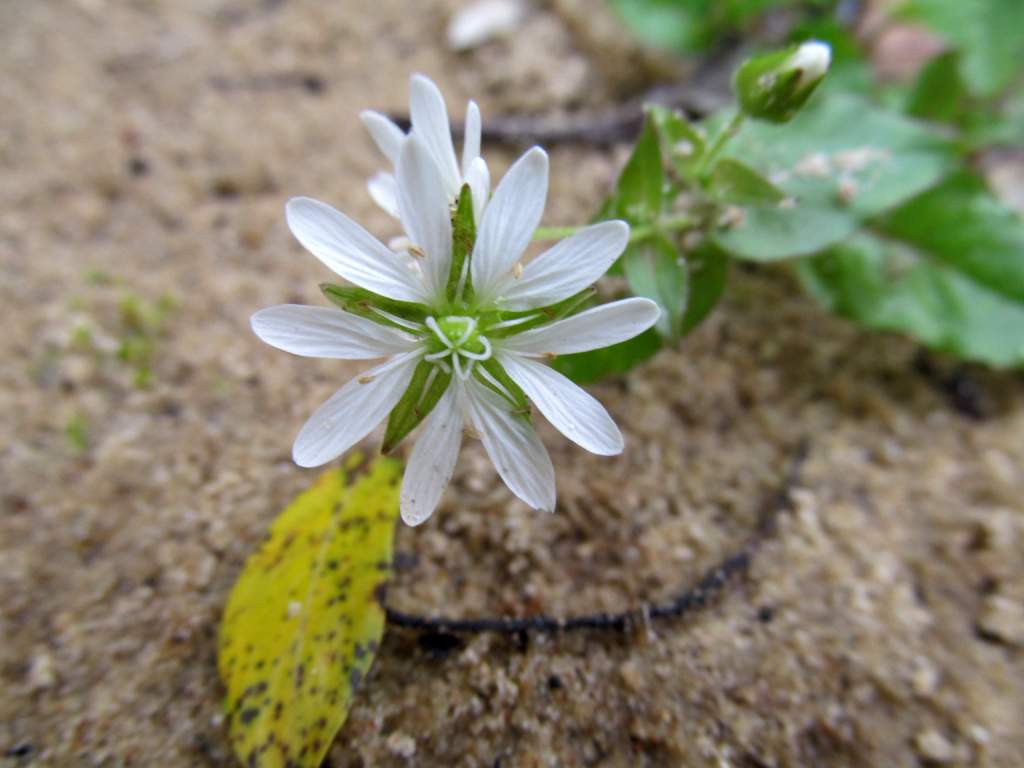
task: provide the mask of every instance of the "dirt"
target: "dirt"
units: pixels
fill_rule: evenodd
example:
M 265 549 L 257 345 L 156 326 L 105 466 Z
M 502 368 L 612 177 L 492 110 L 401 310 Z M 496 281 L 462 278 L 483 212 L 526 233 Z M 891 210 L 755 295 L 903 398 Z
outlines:
M 307 414 L 355 370 L 350 364 L 290 357 L 261 344 L 247 328 L 253 310 L 281 302 L 323 303 L 316 286 L 330 275 L 292 240 L 283 221 L 283 200 L 300 193 L 330 201 L 385 238 L 394 225 L 370 203 L 363 181 L 382 164 L 356 120 L 359 108 L 403 109 L 408 73 L 421 70 L 438 80 L 457 114 L 472 96 L 487 116 L 516 111 L 552 112 L 612 103 L 627 81 L 577 37 L 580 19 L 536 10 L 519 36 L 458 56 L 444 49 L 444 24 L 456 3 L 175 0 L 0 2 L 0 289 L 5 331 L 0 338 L 0 502 L 0 766 L 231 766 L 215 666 L 216 629 L 228 590 L 275 514 L 317 476 L 290 463 L 290 441 Z M 398 533 L 401 567 L 388 599 L 402 610 L 463 616 L 614 611 L 670 596 L 744 541 L 801 441 L 810 452 L 775 535 L 757 554 L 749 573 L 700 614 L 622 634 L 432 637 L 392 628 L 329 757 L 329 765 L 574 766 L 1024 766 L 1024 389 L 1018 376 L 956 367 L 898 338 L 862 332 L 814 307 L 784 270 L 736 268 L 725 301 L 698 332 L 641 368 L 592 388 L 623 428 L 628 448 L 616 459 L 592 457 L 541 426 L 558 474 L 559 509 L 551 516 L 531 512 L 504 491 L 476 443 L 468 443 L 444 504 L 426 525 Z M 613 181 L 623 153 L 556 147 L 547 224 L 584 221 Z M 513 155 L 496 147 L 488 152 L 500 172 Z

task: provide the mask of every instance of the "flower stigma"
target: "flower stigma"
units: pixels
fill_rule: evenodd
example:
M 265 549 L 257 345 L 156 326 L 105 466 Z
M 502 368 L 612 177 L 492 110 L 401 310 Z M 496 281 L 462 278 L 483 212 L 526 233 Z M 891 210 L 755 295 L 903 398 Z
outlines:
M 443 317 L 439 320 L 433 317 L 426 318 L 426 325 L 434 334 L 440 346 L 437 350 L 425 356 L 425 360 L 436 363 L 446 370 L 449 357 L 457 375 L 461 380 L 467 380 L 472 373 L 474 364 L 491 358 L 493 351 L 490 341 L 478 332 L 477 319 L 473 317 L 452 315 Z

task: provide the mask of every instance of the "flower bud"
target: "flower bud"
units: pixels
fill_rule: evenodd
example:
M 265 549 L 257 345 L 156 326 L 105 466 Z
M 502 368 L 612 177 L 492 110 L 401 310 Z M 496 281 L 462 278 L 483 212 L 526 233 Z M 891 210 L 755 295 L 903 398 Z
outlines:
M 743 111 L 751 117 L 777 123 L 787 122 L 794 117 L 826 74 L 831 60 L 831 48 L 824 42 L 808 41 L 793 49 L 769 53 L 749 59 L 737 71 L 734 78 L 734 88 Z

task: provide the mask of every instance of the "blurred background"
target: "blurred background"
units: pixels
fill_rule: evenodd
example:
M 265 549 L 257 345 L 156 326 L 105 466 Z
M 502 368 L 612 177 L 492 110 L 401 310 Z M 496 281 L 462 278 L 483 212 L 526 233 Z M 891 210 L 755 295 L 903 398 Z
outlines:
M 643 99 L 660 97 L 699 116 L 729 105 L 731 69 L 748 51 L 813 36 L 832 41 L 836 64 L 825 85 L 901 106 L 922 68 L 950 49 L 1015 56 L 1017 38 L 957 23 L 958 2 L 930 0 L 932 24 L 896 12 L 893 3 L 675 0 L 423 0 L 0 0 L 0 414 L 0 766 L 231 766 L 215 663 L 217 626 L 228 589 L 278 511 L 316 476 L 290 462 L 290 441 L 308 414 L 356 370 L 348 363 L 293 358 L 264 346 L 248 330 L 251 312 L 278 302 L 325 304 L 316 285 L 332 276 L 292 240 L 282 217 L 284 200 L 299 193 L 328 201 L 386 240 L 396 225 L 371 203 L 364 181 L 384 165 L 357 118 L 362 108 L 405 114 L 410 73 L 423 71 L 439 84 L 456 119 L 475 98 L 494 134 L 486 149 L 496 177 L 535 139 L 553 156 L 546 225 L 587 221 L 609 191 L 627 155 Z M 391 630 L 327 765 L 1024 766 L 1024 476 L 1024 394 L 1019 377 L 928 355 L 908 339 L 860 330 L 814 305 L 787 271 L 742 266 L 712 318 L 679 347 L 593 389 L 623 429 L 628 449 L 615 461 L 578 452 L 541 425 L 558 475 L 559 509 L 552 517 L 532 513 L 501 486 L 477 444 L 468 444 L 443 505 L 423 528 L 400 530 L 392 605 L 415 612 L 469 616 L 614 611 L 671 595 L 743 542 L 798 444 L 811 446 L 791 507 L 747 576 L 704 614 L 625 635 L 441 637 Z M 979 143 L 971 158 L 1006 205 L 1022 208 L 1022 89 L 984 57 L 965 71 L 984 90 L 993 77 L 1004 98 L 951 107 L 950 120 Z

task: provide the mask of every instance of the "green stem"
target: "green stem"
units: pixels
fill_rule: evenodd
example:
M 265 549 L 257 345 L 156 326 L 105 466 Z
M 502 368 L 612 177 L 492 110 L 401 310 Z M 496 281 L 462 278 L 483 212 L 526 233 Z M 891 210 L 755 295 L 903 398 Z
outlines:
M 631 244 L 648 239 L 656 234 L 666 234 L 685 230 L 694 227 L 698 222 L 689 216 L 680 216 L 666 219 L 647 225 L 636 226 L 631 228 L 629 242 Z M 589 225 L 576 226 L 542 227 L 535 230 L 533 240 L 550 240 L 561 239 L 572 235 Z
M 570 236 L 582 229 L 585 225 L 579 226 L 566 226 L 544 227 L 539 227 L 534 231 L 533 239 L 541 241 L 562 239 Z
M 741 110 L 736 112 L 727 124 L 717 135 L 706 151 L 698 171 L 698 177 L 703 179 L 712 167 L 717 157 L 728 142 L 738 133 L 745 121 L 747 115 Z

